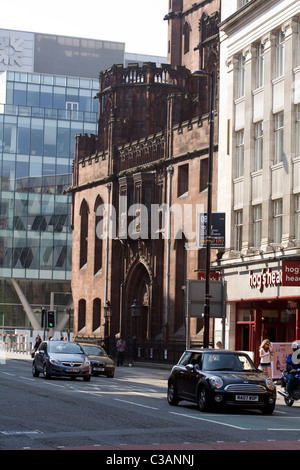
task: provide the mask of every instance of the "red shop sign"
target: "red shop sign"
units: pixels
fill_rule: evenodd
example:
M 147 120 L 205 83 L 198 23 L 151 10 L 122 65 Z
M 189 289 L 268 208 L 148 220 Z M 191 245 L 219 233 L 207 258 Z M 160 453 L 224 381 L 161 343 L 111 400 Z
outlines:
M 282 265 L 282 273 L 283 271 L 282 284 L 284 286 L 300 286 L 300 260 L 298 261 L 291 261 L 283 260 Z
M 219 280 L 220 276 L 218 272 L 210 272 L 210 280 L 217 281 Z M 201 271 L 197 273 L 197 279 L 200 280 L 205 280 L 206 278 L 206 273 Z

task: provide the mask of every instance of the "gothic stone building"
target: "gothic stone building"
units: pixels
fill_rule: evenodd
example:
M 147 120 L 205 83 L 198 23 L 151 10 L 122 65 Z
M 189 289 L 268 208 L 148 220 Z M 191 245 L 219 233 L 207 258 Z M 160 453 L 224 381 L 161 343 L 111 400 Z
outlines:
M 196 211 L 206 207 L 209 139 L 209 78 L 192 75 L 190 70 L 202 68 L 208 71 L 218 68 L 218 39 L 219 1 L 203 1 L 196 3 L 184 0 L 170 0 L 169 12 L 165 18 L 169 25 L 169 43 L 168 64 L 158 68 L 154 63 L 146 63 L 142 66 L 133 63 L 126 68 L 117 64 L 99 75 L 99 135 L 78 135 L 76 139 L 76 155 L 74 163 L 72 192 L 73 196 L 72 222 L 73 226 L 72 289 L 74 305 L 74 332 L 76 337 L 95 340 L 120 334 L 126 338 L 135 338 L 139 341 L 164 341 L 185 338 L 185 287 L 187 279 L 197 279 L 197 271 L 205 266 L 205 249 L 196 250 Z M 216 124 L 213 184 L 213 199 L 216 200 L 217 174 L 217 128 Z M 201 337 L 202 319 L 192 319 L 191 334 L 194 339 Z

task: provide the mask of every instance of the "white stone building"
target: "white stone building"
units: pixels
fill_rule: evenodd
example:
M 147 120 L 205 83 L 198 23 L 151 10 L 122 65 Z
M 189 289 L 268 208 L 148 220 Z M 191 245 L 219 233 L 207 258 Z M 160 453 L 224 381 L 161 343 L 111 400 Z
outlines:
M 300 0 L 232 0 L 222 2 L 220 33 L 220 92 L 218 190 L 218 212 L 226 212 L 226 247 L 223 255 L 217 264 L 227 284 L 225 343 L 227 347 L 245 349 L 254 352 L 256 359 L 259 343 L 266 337 L 275 342 L 289 342 L 299 338 L 300 279 L 297 273 L 300 266 Z M 221 323 L 216 325 L 216 335 L 223 327 Z

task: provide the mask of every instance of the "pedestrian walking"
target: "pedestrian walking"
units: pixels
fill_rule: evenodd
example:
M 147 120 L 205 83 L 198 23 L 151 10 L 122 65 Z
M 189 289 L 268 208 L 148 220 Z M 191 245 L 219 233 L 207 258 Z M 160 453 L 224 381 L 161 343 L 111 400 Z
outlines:
M 271 363 L 273 360 L 273 351 L 269 340 L 265 339 L 261 344 L 259 350 L 260 364 L 259 368 L 269 377 L 272 378 L 271 367 Z
M 31 353 L 31 357 L 34 358 L 34 356 L 40 345 L 42 341 L 41 337 L 40 336 L 39 334 L 36 338 L 35 344 Z
M 121 338 L 117 341 L 117 346 L 116 344 L 117 350 L 117 366 L 123 366 L 124 358 L 126 347 L 126 343 L 123 337 L 119 337 Z

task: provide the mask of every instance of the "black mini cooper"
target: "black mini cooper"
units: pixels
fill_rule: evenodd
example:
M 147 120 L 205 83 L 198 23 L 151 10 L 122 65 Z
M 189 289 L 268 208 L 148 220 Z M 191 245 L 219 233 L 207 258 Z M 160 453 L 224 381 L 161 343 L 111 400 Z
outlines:
M 260 372 L 255 366 L 249 356 L 245 353 L 225 350 L 202 349 L 196 350 L 191 349 L 184 352 L 177 365 L 174 366 L 169 377 L 167 398 L 170 405 L 177 405 L 181 399 L 197 403 L 201 411 L 206 411 L 213 407 L 225 405 L 237 407 L 260 409 L 265 414 L 272 414 L 274 410 L 276 401 L 276 389 L 273 381 Z

